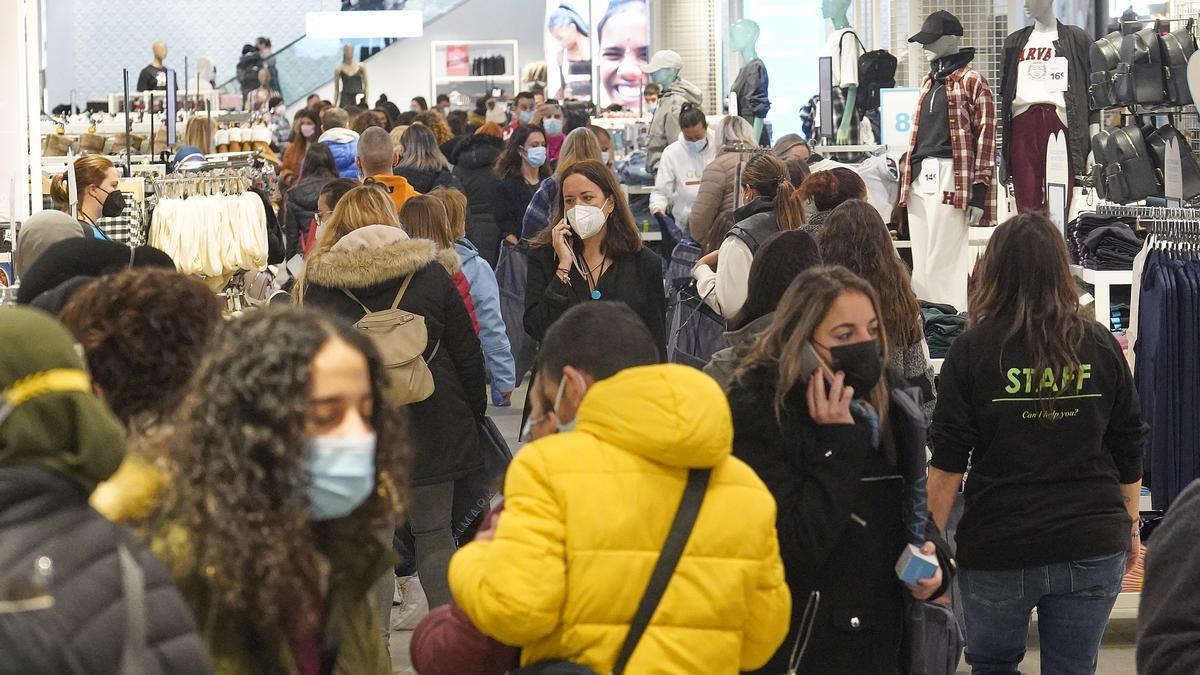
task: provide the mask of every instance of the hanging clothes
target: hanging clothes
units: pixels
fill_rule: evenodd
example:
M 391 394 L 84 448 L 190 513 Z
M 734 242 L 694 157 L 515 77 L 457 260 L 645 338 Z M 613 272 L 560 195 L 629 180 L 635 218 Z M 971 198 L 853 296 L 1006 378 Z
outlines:
M 195 195 L 184 198 L 166 197 L 160 198 L 154 214 L 149 237 L 150 243 L 170 255 L 181 273 L 213 277 L 230 275 L 241 270 L 263 270 L 267 266 L 269 249 L 266 213 L 260 196 L 252 191 L 240 194 L 218 195 Z
M 1200 348 L 1200 261 L 1194 248 L 1181 244 L 1180 239 L 1195 239 L 1196 233 L 1181 236 L 1153 235 L 1146 243 L 1147 252 L 1138 282 L 1136 360 L 1135 382 L 1143 405 L 1144 415 L 1152 430 L 1145 465 L 1154 509 L 1166 509 L 1188 484 L 1200 476 L 1200 421 L 1195 414 L 1200 408 L 1200 370 L 1193 361 Z

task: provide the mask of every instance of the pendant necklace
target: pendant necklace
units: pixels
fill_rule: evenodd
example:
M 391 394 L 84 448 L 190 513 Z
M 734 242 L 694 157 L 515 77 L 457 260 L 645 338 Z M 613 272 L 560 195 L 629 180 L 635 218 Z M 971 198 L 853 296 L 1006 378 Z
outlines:
M 598 289 L 598 278 L 593 277 L 593 273 L 602 269 L 606 261 L 606 255 L 596 267 L 589 268 L 588 270 L 587 279 L 592 289 L 589 296 L 594 300 L 598 300 L 602 297 L 602 293 Z

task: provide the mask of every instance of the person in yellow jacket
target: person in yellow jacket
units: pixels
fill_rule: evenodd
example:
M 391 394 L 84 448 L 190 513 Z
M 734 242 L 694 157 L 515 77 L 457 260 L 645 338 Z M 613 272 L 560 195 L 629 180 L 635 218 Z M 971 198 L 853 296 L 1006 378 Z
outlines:
M 720 386 L 700 371 L 677 365 L 659 365 L 654 339 L 638 316 L 621 303 L 591 302 L 571 309 L 549 330 L 542 344 L 531 421 L 538 437 L 553 427 L 560 431 L 522 447 L 506 473 L 505 506 L 495 529 L 460 550 L 452 559 L 449 574 L 454 598 L 476 627 L 504 643 L 521 647 L 522 665 L 562 658 L 603 673 L 611 670 L 677 510 L 690 468 L 712 468 L 711 481 L 682 557 L 650 623 L 629 662 L 628 672 L 731 674 L 760 667 L 771 657 L 788 632 L 791 602 L 778 549 L 775 501 L 754 472 L 731 454 L 732 416 Z

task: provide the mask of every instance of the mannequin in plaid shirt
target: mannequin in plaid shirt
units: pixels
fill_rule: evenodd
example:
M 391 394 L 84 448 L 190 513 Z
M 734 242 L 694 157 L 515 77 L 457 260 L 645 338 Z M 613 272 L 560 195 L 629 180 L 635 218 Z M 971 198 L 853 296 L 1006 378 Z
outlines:
M 902 162 L 900 205 L 907 207 L 912 241 L 914 290 L 921 299 L 950 305 L 965 311 L 969 270 L 969 227 L 995 221 L 995 109 L 991 90 L 985 77 L 969 66 L 975 50 L 959 48 L 963 30 L 960 21 L 947 11 L 936 11 L 927 18 L 920 31 L 909 40 L 923 45 L 932 69 L 924 79 L 908 153 L 909 161 Z

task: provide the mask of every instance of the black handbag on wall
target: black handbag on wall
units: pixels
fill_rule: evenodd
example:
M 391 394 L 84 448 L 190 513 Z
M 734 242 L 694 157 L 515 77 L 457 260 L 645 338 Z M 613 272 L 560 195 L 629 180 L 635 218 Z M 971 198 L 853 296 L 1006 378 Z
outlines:
M 1146 139 L 1150 152 L 1154 159 L 1159 178 L 1163 185 L 1165 194 L 1165 174 L 1166 144 L 1168 140 L 1174 139 L 1180 150 L 1180 167 L 1182 176 L 1183 198 L 1190 200 L 1200 195 L 1200 167 L 1197 163 L 1195 156 L 1191 151 L 1186 137 L 1173 126 L 1169 124 L 1154 130 L 1146 135 Z
M 1158 104 L 1163 102 L 1165 89 L 1164 72 L 1161 46 L 1157 26 L 1152 26 L 1124 36 L 1120 51 L 1120 60 L 1114 82 L 1114 92 L 1117 103 L 1122 105 L 1139 104 Z
M 1173 105 L 1187 105 L 1193 102 L 1193 97 L 1187 82 L 1187 68 L 1189 60 L 1198 47 L 1193 33 L 1194 20 L 1189 20 L 1185 26 L 1161 35 L 1160 39 L 1165 65 L 1165 99 Z
M 1106 182 L 1110 200 L 1120 203 L 1143 200 L 1151 196 L 1161 196 L 1163 191 L 1141 130 L 1135 125 L 1113 129 L 1109 135 L 1106 154 L 1109 161 L 1106 171 Z
M 1116 101 L 1113 90 L 1115 76 L 1120 59 L 1120 48 L 1122 37 L 1120 32 L 1116 31 L 1095 42 L 1089 50 L 1090 69 L 1089 86 L 1089 98 L 1090 106 L 1093 110 L 1097 110 L 1115 105 Z

